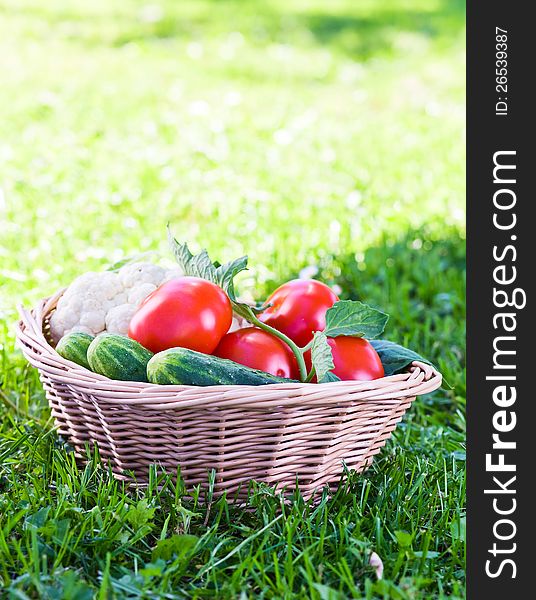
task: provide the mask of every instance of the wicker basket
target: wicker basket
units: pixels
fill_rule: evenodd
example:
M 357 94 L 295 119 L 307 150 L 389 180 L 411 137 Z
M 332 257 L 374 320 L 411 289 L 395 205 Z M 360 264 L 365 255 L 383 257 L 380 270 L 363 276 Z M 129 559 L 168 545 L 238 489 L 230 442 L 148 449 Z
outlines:
M 48 319 L 62 293 L 43 300 L 31 312 L 20 308 L 21 318 L 17 327 L 17 339 L 28 361 L 38 369 L 59 433 L 70 441 L 79 457 L 84 456 L 86 444 L 97 444 L 102 457 L 110 462 L 115 476 L 147 482 L 148 466 L 155 463 L 175 475 L 178 465 L 187 485 L 206 484 L 208 470 L 216 471 L 215 491 L 244 494 L 251 479 L 293 490 L 297 480 L 303 495 L 311 495 L 316 489 L 339 480 L 344 464 L 360 472 L 367 467 L 391 434 L 416 396 L 433 391 L 441 385 L 441 375 L 430 366 L 417 362 L 405 373 L 365 382 L 345 381 L 322 384 L 289 383 L 260 386 L 166 386 L 135 382 L 114 381 L 94 373 L 59 356 L 48 341 Z

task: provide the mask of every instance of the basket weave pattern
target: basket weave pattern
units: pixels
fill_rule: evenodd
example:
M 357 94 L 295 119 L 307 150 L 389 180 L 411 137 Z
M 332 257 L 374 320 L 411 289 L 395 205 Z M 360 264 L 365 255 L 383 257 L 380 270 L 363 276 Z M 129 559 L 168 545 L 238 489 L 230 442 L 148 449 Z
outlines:
M 320 487 L 338 480 L 345 465 L 358 471 L 365 469 L 380 450 L 416 396 L 433 391 L 441 385 L 441 375 L 428 365 L 415 361 L 407 372 L 367 382 L 345 381 L 322 384 L 289 383 L 260 386 L 166 386 L 135 382 L 114 381 L 94 373 L 59 356 L 48 341 L 48 319 L 62 293 L 42 301 L 31 312 L 20 308 L 21 318 L 17 327 L 17 340 L 28 361 L 37 368 L 59 433 L 73 445 L 78 456 L 84 456 L 86 444 L 97 444 L 102 457 L 110 462 L 115 476 L 147 482 L 149 464 L 156 464 L 174 475 L 178 466 L 187 485 L 206 484 L 209 469 L 216 471 L 216 492 L 246 490 L 251 479 L 293 489 L 297 479 L 303 494 L 310 494 Z

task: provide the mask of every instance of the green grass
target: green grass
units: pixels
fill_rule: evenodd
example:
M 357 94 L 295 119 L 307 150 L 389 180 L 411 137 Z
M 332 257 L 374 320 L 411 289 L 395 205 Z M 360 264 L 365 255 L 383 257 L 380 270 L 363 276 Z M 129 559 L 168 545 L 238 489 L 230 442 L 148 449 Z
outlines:
M 301 0 L 164 2 L 0 0 L 0 51 L 3 58 L 0 114 L 0 597 L 15 598 L 385 598 L 418 599 L 463 597 L 465 552 L 464 161 L 463 3 L 420 0 L 305 2 Z M 253 486 L 250 511 L 244 511 L 221 499 L 208 504 L 185 497 L 183 488 L 153 473 L 153 482 L 145 492 L 126 490 L 95 459 L 80 472 L 68 447 L 51 431 L 48 410 L 38 379 L 14 348 L 13 329 L 18 301 L 29 305 L 85 271 L 99 268 L 132 253 L 154 249 L 166 257 L 165 224 L 169 219 L 179 237 L 223 260 L 249 253 L 252 269 L 240 284 L 259 298 L 307 265 L 318 265 L 318 278 L 341 286 L 342 296 L 363 300 L 390 313 L 387 336 L 434 360 L 451 386 L 416 401 L 372 468 L 363 475 L 349 474 L 335 495 L 311 507 L 298 496 L 285 507 L 269 488 Z M 386 567 L 381 582 L 367 565 L 370 551 L 378 552 Z

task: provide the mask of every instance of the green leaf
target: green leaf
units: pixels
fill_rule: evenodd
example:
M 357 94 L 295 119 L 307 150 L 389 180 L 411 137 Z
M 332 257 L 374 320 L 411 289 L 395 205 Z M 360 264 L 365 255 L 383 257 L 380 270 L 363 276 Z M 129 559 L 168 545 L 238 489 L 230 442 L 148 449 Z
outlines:
M 340 378 L 332 372 L 330 371 L 329 371 L 320 379 L 317 378 L 318 383 L 327 383 L 331 382 L 340 381 Z
M 415 551 L 414 554 L 415 557 L 420 558 L 430 559 L 434 559 L 440 556 L 440 553 L 436 551 L 428 551 L 425 553 L 422 551 Z
M 393 342 L 382 340 L 372 340 L 371 343 L 375 349 L 379 356 L 383 365 L 386 376 L 395 374 L 404 371 L 413 361 L 417 361 L 432 365 L 433 364 L 415 352 Z
M 168 223 L 167 228 L 167 232 L 168 242 L 172 252 L 175 258 L 178 263 L 186 272 L 189 262 L 192 260 L 193 256 L 188 248 L 187 244 L 181 244 L 176 240 L 171 231 L 170 225 Z
M 248 257 L 244 256 L 229 262 L 222 265 L 217 261 L 213 262 L 210 258 L 206 250 L 203 249 L 199 254 L 195 255 L 191 253 L 186 243 L 181 244 L 174 238 L 168 224 L 168 240 L 176 260 L 185 275 L 199 277 L 207 280 L 220 286 L 228 294 L 232 301 L 236 301 L 236 296 L 234 288 L 234 277 L 242 271 L 247 269 Z
M 186 243 L 181 244 L 174 238 L 168 224 L 168 240 L 176 260 L 185 275 L 200 277 L 218 285 L 226 292 L 230 299 L 235 313 L 249 321 L 267 307 L 255 307 L 238 300 L 234 284 L 234 279 L 237 274 L 247 269 L 248 257 L 244 256 L 223 264 L 211 260 L 206 250 L 202 250 L 199 254 L 195 255 L 191 253 Z
M 451 533 L 453 541 L 457 541 L 466 542 L 466 516 L 459 518 L 459 521 L 454 521 L 451 525 Z
M 157 561 L 146 563 L 145 566 L 138 571 L 144 578 L 148 579 L 162 575 L 166 567 L 165 561 L 161 559 L 155 560 Z
M 330 371 L 335 367 L 333 360 L 331 348 L 328 343 L 327 338 L 324 332 L 315 332 L 311 348 L 311 355 L 312 365 L 316 373 L 317 381 L 320 382 L 333 381 L 333 379 L 325 379 Z
M 412 543 L 413 536 L 409 533 L 401 530 L 396 530 L 395 534 L 398 545 L 401 548 L 410 548 Z
M 185 275 L 202 278 L 217 284 L 216 277 L 216 273 L 217 269 L 211 260 L 206 250 L 202 250 L 199 254 L 193 255 L 190 251 L 186 243 L 181 244 L 174 238 L 168 224 L 168 239 L 172 251 L 179 266 Z
M 74 570 L 61 571 L 57 570 L 54 573 L 52 585 L 45 586 L 46 593 L 41 596 L 51 600 L 92 600 L 95 596 L 95 590 L 81 578 L 79 573 Z M 21 595 L 20 598 L 29 598 L 25 595 Z
M 328 586 L 324 584 L 317 583 L 313 583 L 313 586 L 318 593 L 320 600 L 344 600 L 348 597 L 344 593 L 332 587 Z
M 182 535 L 176 534 L 167 539 L 159 540 L 152 553 L 152 561 L 159 559 L 169 560 L 175 557 L 182 557 L 189 553 L 196 545 L 199 539 L 198 537 L 186 534 Z
M 44 506 L 34 513 L 30 515 L 25 518 L 25 528 L 39 529 L 43 527 L 47 521 L 51 506 Z
M 216 283 L 226 291 L 232 301 L 236 303 L 236 295 L 234 287 L 234 277 L 239 273 L 247 269 L 248 259 L 247 255 L 234 260 L 217 267 L 215 273 Z
M 374 339 L 383 333 L 388 319 L 388 315 L 363 303 L 358 301 L 347 300 L 336 302 L 326 313 L 326 323 L 325 334 L 329 337 L 345 336 L 362 337 L 369 339 Z
M 189 275 L 190 275 L 209 280 L 216 283 L 216 270 L 206 250 L 204 249 L 198 254 L 193 257 L 189 264 Z
M 219 266 L 216 270 L 216 278 L 215 283 L 224 289 L 231 301 L 235 313 L 249 321 L 264 310 L 270 305 L 255 306 L 242 302 L 238 299 L 234 285 L 234 279 L 237 274 L 247 269 L 248 259 L 247 255 L 239 258 Z
M 136 531 L 153 519 L 155 512 L 155 508 L 149 508 L 147 499 L 139 500 L 135 507 L 131 506 L 125 516 L 126 521 L 132 525 Z

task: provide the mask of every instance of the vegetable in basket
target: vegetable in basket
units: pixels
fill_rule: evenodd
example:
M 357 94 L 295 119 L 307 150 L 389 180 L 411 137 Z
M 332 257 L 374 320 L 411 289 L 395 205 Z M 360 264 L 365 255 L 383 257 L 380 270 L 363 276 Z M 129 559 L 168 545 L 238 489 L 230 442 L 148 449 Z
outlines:
M 95 338 L 91 343 L 87 352 L 88 361 L 92 371 L 114 380 L 147 382 L 147 364 L 154 354 L 133 340 L 121 335 L 103 333 Z
M 74 332 L 66 335 L 61 338 L 56 347 L 56 350 L 62 357 L 88 369 L 91 369 L 87 358 L 87 352 L 90 345 L 94 338 L 92 335 L 82 332 Z
M 257 327 L 246 327 L 225 335 L 215 350 L 214 355 L 221 358 L 231 360 L 242 365 L 281 377 L 295 379 L 299 378 L 298 366 L 295 358 L 289 347 L 282 341 L 273 335 Z
M 380 357 L 370 342 L 363 338 L 358 337 L 340 336 L 335 338 L 329 338 L 328 343 L 331 348 L 334 366 L 331 372 L 341 380 L 372 380 L 380 378 L 384 376 L 384 369 Z
M 230 360 L 224 359 L 187 349 L 177 347 L 160 352 L 152 357 L 147 366 L 148 379 L 151 383 L 162 384 L 175 384 L 201 386 L 224 385 L 251 385 L 255 386 L 278 383 L 292 383 L 290 379 L 278 377 L 262 371 L 249 368 Z
M 153 352 L 159 352 L 166 349 L 180 346 L 208 354 L 212 353 L 231 325 L 233 314 L 230 301 L 222 288 L 211 282 L 197 277 L 183 277 L 165 283 L 147 297 L 131 320 L 128 331 L 129 336 Z
M 286 335 L 299 346 L 304 346 L 312 340 L 314 331 L 323 331 L 326 324 L 326 313 L 339 299 L 329 286 L 319 281 L 310 279 L 296 279 L 282 285 L 271 294 L 266 301 L 267 308 L 259 316 L 260 321 L 275 328 Z
M 62 295 L 50 320 L 50 329 L 52 337 L 56 342 L 67 333 L 82 332 L 93 335 L 104 331 L 126 335 L 130 321 L 140 303 L 153 291 L 165 281 L 183 275 L 179 269 L 167 270 L 155 264 L 135 262 L 124 265 L 116 272 L 108 271 L 99 273 L 95 272 L 88 272 L 75 279 Z

